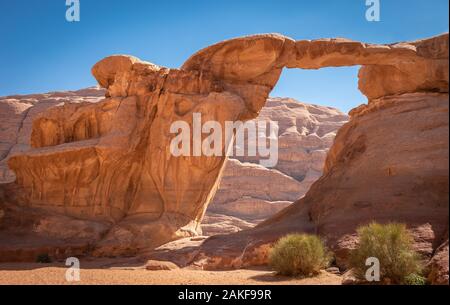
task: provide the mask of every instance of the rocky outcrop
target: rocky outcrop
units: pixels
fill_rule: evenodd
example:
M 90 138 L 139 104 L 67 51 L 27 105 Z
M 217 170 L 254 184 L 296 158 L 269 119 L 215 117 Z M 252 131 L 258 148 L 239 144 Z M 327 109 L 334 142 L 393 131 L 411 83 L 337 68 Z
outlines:
M 252 158 L 241 157 L 242 162 L 232 158 L 226 164 L 219 188 L 202 222 L 203 235 L 211 235 L 231 233 L 250 228 L 289 205 L 304 194 L 312 182 L 320 176 L 326 153 L 339 126 L 343 124 L 342 120 L 346 120 L 347 116 L 332 108 L 310 105 L 290 99 L 269 98 L 257 120 L 276 121 L 280 127 L 280 141 L 279 162 L 275 168 L 266 168 L 258 164 L 260 156 Z M 2 184 L 14 181 L 15 175 L 7 166 L 7 160 L 17 152 L 29 150 L 32 131 L 32 122 L 48 109 L 65 103 L 73 105 L 102 102 L 106 90 L 94 87 L 72 92 L 57 92 L 0 98 L 0 105 L 3 114 L 2 129 L 9 132 L 2 133 L 5 150 L 1 162 Z M 70 245 L 71 235 L 74 231 L 72 227 L 64 229 L 61 225 L 71 217 L 61 217 L 59 222 L 56 216 L 43 213 L 34 213 L 35 217 L 29 217 L 35 225 L 32 235 L 20 245 L 28 250 L 15 257 L 34 259 L 33 256 L 45 251 L 34 241 L 61 236 L 60 244 Z M 11 222 L 12 217 L 9 217 L 8 225 L 9 229 L 1 233 L 11 236 L 21 231 L 20 224 Z M 89 236 L 81 232 L 79 236 L 84 236 L 86 243 L 95 244 L 101 236 L 95 229 L 96 234 Z M 3 257 L 11 259 L 17 245 L 13 245 Z M 83 224 L 78 220 L 74 219 L 81 231 Z M 8 216 L 19 216 L 8 209 Z M 100 224 L 103 233 L 107 231 L 104 224 Z M 33 243 L 36 247 L 32 248 Z
M 236 217 L 223 214 L 216 214 L 208 210 L 201 224 L 203 235 L 207 236 L 211 236 L 219 234 L 223 234 L 234 233 L 238 232 L 242 230 L 251 228 L 255 226 L 255 222 L 250 222 Z M 229 214 L 235 214 L 235 211 L 233 211 Z
M 448 94 L 432 93 L 415 93 L 382 98 L 352 112 L 351 120 L 339 131 L 335 142 L 328 156 L 324 175 L 313 185 L 305 197 L 254 228 L 230 235 L 209 237 L 196 249 L 197 255 L 190 260 L 188 264 L 200 264 L 206 269 L 236 268 L 267 264 L 269 246 L 283 235 L 294 232 L 319 234 L 325 238 L 328 245 L 336 255 L 336 263 L 344 270 L 347 266 L 348 251 L 352 249 L 357 241 L 355 232 L 358 226 L 375 221 L 384 223 L 392 221 L 406 223 L 415 240 L 416 249 L 426 258 L 434 256 L 430 264 L 432 271 L 430 278 L 433 283 L 442 283 L 448 280 L 448 244 L 440 245 L 448 226 Z M 174 248 L 170 256 L 175 257 L 178 250 L 182 253 L 183 249 Z M 155 255 L 165 255 L 159 249 Z
M 46 211 L 39 209 L 9 204 L 1 200 L 0 203 L 0 215 L 3 211 L 3 217 L 0 217 L 0 262 L 35 262 L 40 255 L 47 255 L 52 259 L 65 259 L 71 256 L 82 257 L 91 253 L 93 245 L 107 233 L 109 228 L 109 224 L 102 222 L 77 219 L 59 214 Z
M 230 216 L 239 218 L 254 224 L 266 219 L 303 196 L 313 183 L 321 176 L 327 152 L 333 141 L 338 129 L 348 120 L 348 116 L 333 108 L 307 104 L 292 99 L 282 98 L 269 98 L 256 120 L 276 122 L 279 126 L 278 161 L 274 168 L 266 168 L 258 163 L 263 157 L 259 155 L 253 156 L 233 157 L 228 161 L 223 173 L 219 188 L 209 208 L 206 217 L 209 222 L 208 213 L 220 214 L 224 217 Z M 230 231 L 229 220 L 224 225 L 224 233 Z M 247 137 L 246 143 L 254 143 L 255 138 Z M 220 223 L 214 223 L 217 230 L 213 231 L 219 233 Z M 209 236 L 208 229 L 202 233 Z M 243 227 L 236 227 L 236 231 Z
M 282 173 L 293 178 L 303 184 L 300 190 L 301 196 L 297 196 L 296 199 L 304 195 L 312 183 L 320 177 L 322 173 L 326 155 L 333 142 L 339 128 L 348 121 L 349 116 L 334 108 L 308 104 L 288 98 L 269 98 L 258 117 L 257 120 L 278 122 L 279 130 L 279 137 L 278 162 L 273 168 Z M 250 156 L 234 157 L 243 162 L 257 163 L 263 158 L 258 155 L 255 157 Z M 252 138 L 247 141 L 251 142 Z
M 17 176 L 14 191 L 7 190 L 8 200 L 89 221 L 108 222 L 112 226 L 102 241 L 96 244 L 96 255 L 132 253 L 146 247 L 154 247 L 170 240 L 199 234 L 200 223 L 215 192 L 225 164 L 225 157 L 192 156 L 174 157 L 169 148 L 172 137 L 169 131 L 172 122 L 182 120 L 192 126 L 192 113 L 201 113 L 203 121 L 214 120 L 219 122 L 254 119 L 259 114 L 284 67 L 310 69 L 361 64 L 360 89 L 370 100 L 369 105 L 354 113 L 354 118 L 341 132 L 327 163 L 327 172 L 304 199 L 248 233 L 267 231 L 260 239 L 274 238 L 288 229 L 327 231 L 332 229 L 333 210 L 347 218 L 339 219 L 340 224 L 357 215 L 370 215 L 363 208 L 374 207 L 373 219 L 379 213 L 385 216 L 393 205 L 408 223 L 415 214 L 403 206 L 407 202 L 415 207 L 411 210 L 425 213 L 414 220 L 420 223 L 431 222 L 433 228 L 440 228 L 443 212 L 448 211 L 448 190 L 442 184 L 448 180 L 444 154 L 448 142 L 441 139 L 445 134 L 446 94 L 429 92 L 448 92 L 448 34 L 422 41 L 389 45 L 373 45 L 341 39 L 298 41 L 279 35 L 257 35 L 223 42 L 207 48 L 194 55 L 179 69 L 168 69 L 128 56 L 113 56 L 100 61 L 92 70 L 100 85 L 107 89 L 106 99 L 95 104 L 66 104 L 51 108 L 34 120 L 31 138 L 31 149 L 14 154 L 7 163 Z M 365 123 L 381 112 L 390 128 L 379 138 L 379 126 L 365 130 Z M 424 108 L 430 121 L 411 126 L 419 111 Z M 374 192 L 387 194 L 373 197 L 384 201 L 365 203 L 363 192 L 368 196 Z M 372 163 L 371 151 L 382 154 L 380 163 L 367 164 L 361 160 Z M 395 183 L 387 186 L 375 178 L 392 177 Z M 255 254 L 256 239 L 246 246 L 247 252 Z M 402 159 L 406 167 L 396 168 L 394 161 Z M 351 197 L 348 191 L 364 187 L 357 195 Z M 343 213 L 355 204 L 360 212 Z M 374 147 L 395 147 L 393 153 Z M 410 147 L 397 142 L 397 137 L 404 138 Z M 338 229 L 332 234 L 345 233 L 347 229 Z M 236 236 L 232 244 L 237 244 L 243 240 Z M 205 244 L 213 244 L 222 239 L 216 238 Z M 231 138 L 222 143 L 222 152 Z M 358 162 L 352 173 L 352 162 Z M 430 196 L 425 204 L 423 194 Z M 409 132 L 414 127 L 419 135 Z M 342 211 L 334 208 L 342 203 Z M 432 158 L 425 162 L 422 156 Z M 343 184 L 337 188 L 333 183 Z M 350 230 L 351 225 L 342 225 Z
M 20 95 L 4 97 L 0 98 L 0 183 L 14 182 L 15 178 L 14 172 L 8 167 L 7 162 L 12 155 L 29 150 L 31 146 L 30 141 L 31 137 L 33 120 L 41 113 L 52 107 L 66 103 L 76 104 L 95 103 L 105 98 L 104 97 L 105 91 L 96 87 L 76 91 L 60 92 L 53 92 L 44 94 Z
M 443 240 L 448 239 L 449 180 L 448 151 L 449 114 L 448 81 L 441 82 L 436 79 L 434 85 L 427 88 L 412 87 L 411 92 L 396 91 L 394 95 L 387 87 L 380 91 L 384 96 L 368 92 L 369 103 L 352 110 L 350 121 L 340 129 L 327 157 L 324 173 L 303 198 L 252 229 L 229 235 L 209 237 L 196 249 L 197 255 L 189 260 L 189 264 L 202 264 L 204 269 L 233 268 L 267 264 L 268 247 L 286 233 L 299 232 L 320 234 L 336 254 L 336 263 L 345 270 L 349 253 L 357 241 L 355 232 L 357 227 L 373 221 L 385 223 L 390 221 L 406 223 L 414 239 L 417 250 L 426 258 L 430 259 L 430 280 L 435 283 L 448 283 L 448 243 L 441 244 Z M 441 74 L 445 80 L 443 69 L 448 68 L 448 34 L 430 40 L 402 45 L 440 60 L 427 66 L 425 74 Z M 372 75 L 360 73 L 360 84 L 367 82 L 369 77 L 373 88 L 382 87 L 378 81 L 386 71 L 374 67 L 367 68 Z M 405 69 L 405 79 L 422 77 L 414 62 L 408 62 L 411 66 Z M 178 251 L 182 252 L 182 248 L 173 248 L 172 257 Z M 165 256 L 159 249 L 154 255 Z M 408 76 L 407 71 L 416 71 L 412 74 Z M 376 70 L 380 75 L 375 77 Z
M 432 258 L 429 263 L 428 267 L 430 271 L 428 278 L 430 283 L 437 285 L 449 285 L 449 249 L 448 230 L 443 239 L 445 241 L 436 249 Z

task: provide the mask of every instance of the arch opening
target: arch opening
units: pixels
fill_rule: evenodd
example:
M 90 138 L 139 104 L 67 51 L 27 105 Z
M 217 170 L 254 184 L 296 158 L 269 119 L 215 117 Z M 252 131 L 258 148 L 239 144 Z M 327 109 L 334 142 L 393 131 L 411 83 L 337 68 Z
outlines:
M 301 102 L 323 106 L 336 108 L 343 112 L 347 113 L 352 109 L 362 104 L 367 103 L 367 98 L 358 88 L 358 73 L 361 66 L 347 66 L 343 67 L 328 67 L 315 70 L 295 69 L 289 69 L 285 68 L 281 74 L 280 78 L 276 85 L 270 94 L 270 97 L 292 98 Z
M 358 90 L 358 73 L 361 66 L 346 66 L 342 67 L 330 67 L 313 70 L 284 68 L 278 81 L 256 120 L 275 121 L 279 127 L 278 164 L 273 168 L 265 168 L 260 165 L 261 156 L 251 157 L 232 157 L 227 163 L 219 188 L 208 209 L 202 226 L 205 236 L 231 232 L 251 227 L 267 219 L 305 195 L 313 183 L 321 177 L 327 153 L 332 144 L 337 131 L 348 119 L 347 113 L 352 109 L 367 102 L 367 98 Z

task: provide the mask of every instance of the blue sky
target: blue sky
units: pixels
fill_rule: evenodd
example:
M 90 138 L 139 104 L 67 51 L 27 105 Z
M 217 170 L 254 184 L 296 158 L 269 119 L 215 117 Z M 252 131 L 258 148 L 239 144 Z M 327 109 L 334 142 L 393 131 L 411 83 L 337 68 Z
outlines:
M 178 67 L 195 51 L 221 40 L 249 34 L 276 32 L 298 39 L 312 39 L 330 37 L 343 37 L 367 42 L 382 43 L 417 39 L 435 35 L 448 31 L 448 0 L 381 0 L 381 21 L 369 23 L 365 18 L 365 0 L 173 0 L 160 1 L 152 0 L 81 0 L 81 22 L 69 23 L 65 20 L 65 0 L 0 0 L 0 96 L 84 88 L 96 84 L 89 70 L 99 59 L 112 54 L 130 54 L 163 66 Z M 333 106 L 346 111 L 366 101 L 357 88 L 357 67 L 333 68 L 310 71 L 296 69 L 284 71 L 279 83 L 271 96 L 287 96 L 311 103 Z

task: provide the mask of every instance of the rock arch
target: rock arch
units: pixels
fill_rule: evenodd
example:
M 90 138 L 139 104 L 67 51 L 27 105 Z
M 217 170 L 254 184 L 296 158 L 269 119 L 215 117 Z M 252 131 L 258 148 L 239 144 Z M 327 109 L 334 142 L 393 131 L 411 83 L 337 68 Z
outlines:
M 388 45 L 367 44 L 344 39 L 296 40 L 276 34 L 266 34 L 228 40 L 209 47 L 195 54 L 179 69 L 164 68 L 130 56 L 118 55 L 105 58 L 93 67 L 92 72 L 100 85 L 107 89 L 106 99 L 96 104 L 71 105 L 67 104 L 55 107 L 42 114 L 33 124 L 32 150 L 14 155 L 8 163 L 17 175 L 16 183 L 21 189 L 15 193 L 18 202 L 79 218 L 110 222 L 112 227 L 107 236 L 98 244 L 97 254 L 110 254 L 156 246 L 179 237 L 196 235 L 208 204 L 216 191 L 226 157 L 173 157 L 168 149 L 171 138 L 169 133 L 170 123 L 176 120 L 184 120 L 192 124 L 192 112 L 200 112 L 205 120 L 214 120 L 220 122 L 252 119 L 258 115 L 284 68 L 317 69 L 324 67 L 360 65 L 359 88 L 371 101 L 384 96 L 421 91 L 448 92 L 448 34 L 426 40 Z M 47 139 L 49 134 L 55 135 L 53 139 Z M 52 122 L 50 131 L 46 122 Z

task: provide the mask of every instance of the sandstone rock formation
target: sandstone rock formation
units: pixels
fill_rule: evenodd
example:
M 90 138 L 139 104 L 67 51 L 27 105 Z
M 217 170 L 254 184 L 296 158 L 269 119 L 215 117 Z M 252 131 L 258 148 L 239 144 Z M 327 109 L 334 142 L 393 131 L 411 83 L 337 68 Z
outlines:
M 240 157 L 243 163 L 232 157 L 226 164 L 219 189 L 202 222 L 203 235 L 212 235 L 230 233 L 253 227 L 259 222 L 269 217 L 303 196 L 313 182 L 320 177 L 326 154 L 338 129 L 348 117 L 342 113 L 332 108 L 305 104 L 291 99 L 269 98 L 256 120 L 277 121 L 280 127 L 280 144 L 279 161 L 274 170 L 258 165 L 259 157 Z M 103 101 L 105 90 L 96 87 L 70 92 L 57 92 L 0 98 L 2 120 L 0 124 L 3 131 L 1 135 L 4 148 L 0 162 L 1 184 L 15 181 L 15 175 L 7 166 L 7 160 L 17 152 L 29 150 L 32 131 L 32 122 L 49 108 L 64 104 L 97 103 Z M 60 244 L 67 244 L 75 230 L 71 227 L 64 228 L 60 226 L 71 219 L 63 216 L 59 222 L 55 215 L 34 214 L 36 218 L 28 217 L 35 224 L 34 237 L 37 241 L 44 237 L 55 237 L 55 232 L 61 232 Z M 23 242 L 21 246 L 28 250 L 17 256 L 16 245 L 6 252 L 2 252 L 5 259 L 10 259 L 14 257 L 33 259 L 40 252 L 45 252 L 35 241 L 27 246 Z M 101 231 L 95 230 L 90 239 L 85 233 L 80 233 L 88 243 L 95 243 L 100 237 L 99 233 L 106 232 L 107 226 L 100 224 Z M 11 236 L 20 231 L 12 222 L 12 217 L 9 217 L 7 235 Z M 83 226 L 90 228 L 92 224 L 77 222 L 81 231 Z M 19 216 L 10 209 L 8 215 Z M 35 250 L 28 249 L 33 245 L 37 245 Z
M 438 285 L 449 285 L 449 249 L 448 230 L 444 238 L 444 242 L 436 249 L 432 258 L 429 263 L 430 272 L 428 278 L 431 283 Z
M 302 190 L 302 195 L 308 190 L 312 182 L 318 179 L 322 174 L 324 164 L 327 153 L 333 142 L 339 128 L 348 121 L 349 117 L 345 114 L 334 108 L 308 104 L 291 99 L 281 98 L 269 98 L 266 103 L 257 119 L 265 121 L 274 121 L 278 123 L 279 127 L 279 141 L 278 162 L 274 169 L 303 183 Z M 257 163 L 262 157 L 243 156 L 245 157 L 234 157 L 243 162 Z M 249 143 L 253 140 L 249 138 Z
M 292 99 L 274 98 L 269 98 L 256 120 L 261 121 L 276 121 L 279 126 L 279 139 L 278 162 L 274 168 L 266 168 L 258 163 L 263 158 L 259 155 L 254 157 L 246 156 L 233 156 L 227 163 L 218 190 L 209 208 L 204 221 L 210 222 L 209 213 L 221 214 L 226 219 L 223 232 L 219 229 L 220 225 L 215 217 L 213 233 L 222 233 L 239 230 L 248 226 L 229 228 L 232 218 L 228 219 L 225 217 L 230 216 L 239 218 L 254 224 L 266 219 L 303 196 L 313 183 L 321 176 L 327 152 L 331 145 L 338 129 L 348 120 L 348 116 L 335 109 L 327 107 L 305 104 Z M 209 225 L 203 224 L 203 234 L 210 235 Z M 247 139 L 247 143 L 254 143 L 254 138 Z
M 240 249 L 239 259 L 244 260 L 249 253 L 262 262 L 267 251 L 267 242 L 290 230 L 303 231 L 316 231 L 338 241 L 354 231 L 355 224 L 371 219 L 392 219 L 406 222 L 417 229 L 430 222 L 434 235 L 439 235 L 448 219 L 448 139 L 448 107 L 448 34 L 416 42 L 387 45 L 373 45 L 341 39 L 298 41 L 279 35 L 258 35 L 221 42 L 196 53 L 179 69 L 167 69 L 127 56 L 110 56 L 95 65 L 92 71 L 101 86 L 107 89 L 106 99 L 96 104 L 67 104 L 52 108 L 35 119 L 31 138 L 32 149 L 14 154 L 7 163 L 17 176 L 15 186 L 6 189 L 8 200 L 85 220 L 110 223 L 112 227 L 96 248 L 97 255 L 133 253 L 145 247 L 154 247 L 172 239 L 198 234 L 200 223 L 216 189 L 225 164 L 225 157 L 174 157 L 169 150 L 171 122 L 182 119 L 192 125 L 192 113 L 201 113 L 204 121 L 213 120 L 220 122 L 253 119 L 258 115 L 284 68 L 316 69 L 326 67 L 361 65 L 359 88 L 370 100 L 369 105 L 354 111 L 352 121 L 342 129 L 328 158 L 325 175 L 316 183 L 305 198 L 255 229 L 229 238 L 212 238 L 205 243 L 204 255 L 225 255 L 226 251 L 217 249 Z M 380 119 L 387 128 L 377 124 Z M 425 238 L 427 244 L 433 239 Z
M 94 87 L 71 92 L 55 92 L 44 94 L 36 94 L 21 96 L 19 95 L 0 98 L 0 183 L 15 182 L 15 173 L 8 168 L 7 161 L 13 154 L 29 150 L 33 120 L 41 113 L 52 107 L 66 103 L 77 104 L 90 103 L 94 103 L 104 99 L 105 90 Z
M 449 178 L 449 155 L 449 113 L 448 82 L 429 78 L 429 88 L 414 87 L 410 92 L 392 92 L 385 87 L 382 98 L 369 92 L 369 103 L 352 110 L 350 121 L 341 128 L 327 157 L 324 175 L 314 184 L 304 198 L 252 229 L 225 236 L 213 236 L 195 247 L 196 255 L 189 260 L 187 264 L 202 264 L 204 269 L 227 268 L 236 268 L 267 263 L 269 246 L 281 236 L 293 232 L 317 233 L 324 237 L 336 254 L 336 263 L 345 270 L 348 251 L 357 243 L 355 232 L 357 227 L 372 221 L 385 222 L 393 221 L 406 223 L 415 240 L 417 250 L 430 260 L 432 283 L 448 283 L 448 242 L 440 243 L 448 238 Z M 448 34 L 432 39 L 403 45 L 434 58 L 439 58 L 438 62 L 429 62 L 424 74 L 442 74 L 444 80 L 447 76 L 444 71 L 448 68 Z M 378 88 L 380 79 L 390 70 L 375 67 L 362 68 L 374 74 L 360 73 L 360 84 L 373 83 L 372 88 Z M 420 69 L 416 69 L 416 62 L 407 61 L 404 78 L 422 78 Z M 184 246 L 171 246 L 171 256 L 175 257 L 178 250 L 182 258 Z M 158 249 L 152 255 L 164 257 L 164 249 Z M 399 80 L 398 86 L 404 83 Z
M 324 237 L 336 256 L 336 263 L 344 270 L 347 266 L 348 251 L 354 247 L 357 241 L 355 232 L 357 227 L 372 221 L 385 222 L 393 221 L 406 223 L 415 240 L 417 250 L 426 258 L 430 259 L 431 272 L 430 277 L 433 283 L 448 283 L 448 242 L 441 245 L 442 240 L 448 239 L 448 153 L 448 94 L 438 93 L 413 93 L 382 98 L 352 112 L 351 120 L 339 132 L 327 159 L 325 173 L 311 188 L 305 197 L 254 228 L 230 235 L 211 237 L 196 247 L 189 246 L 198 253 L 187 264 L 202 264 L 204 269 L 236 268 L 267 264 L 269 246 L 283 235 L 294 232 L 319 234 Z M 171 255 L 176 263 L 178 251 L 183 258 L 184 244 L 172 244 Z M 164 249 L 159 249 L 153 254 L 160 259 L 165 257 Z

